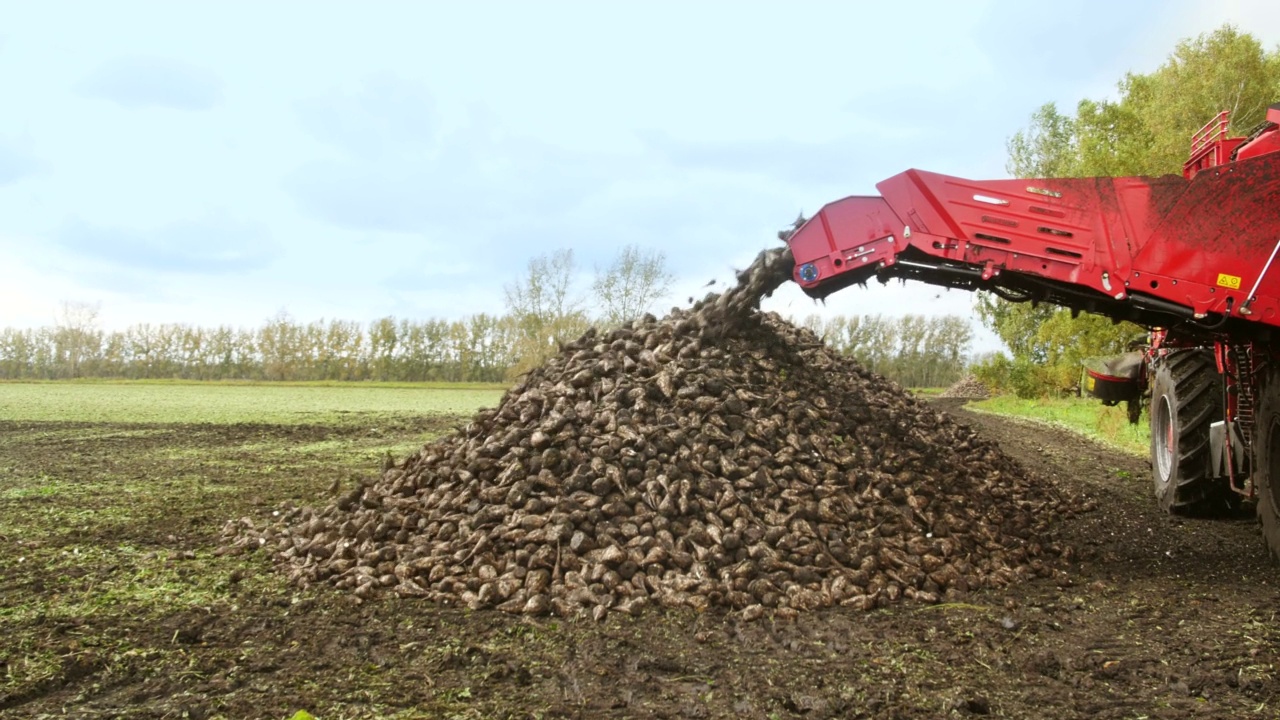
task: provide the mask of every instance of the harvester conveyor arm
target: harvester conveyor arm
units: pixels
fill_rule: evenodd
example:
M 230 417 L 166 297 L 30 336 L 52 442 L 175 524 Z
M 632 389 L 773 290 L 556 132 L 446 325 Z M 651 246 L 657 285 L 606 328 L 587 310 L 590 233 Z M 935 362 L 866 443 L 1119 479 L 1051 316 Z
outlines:
M 793 232 L 787 240 L 795 260 L 794 278 L 809 295 L 817 298 L 870 279 L 908 278 L 948 287 L 991 290 L 1009 299 L 1043 301 L 1151 326 L 1198 322 L 1207 330 L 1261 338 L 1280 323 L 1280 278 L 1261 272 L 1280 234 L 1280 151 L 1197 173 L 1191 180 L 1179 176 L 975 181 L 912 169 L 877 184 L 881 196 L 849 197 L 827 205 Z M 1244 279 L 1258 278 L 1253 293 L 1241 289 Z M 1252 296 L 1249 315 L 1238 310 Z

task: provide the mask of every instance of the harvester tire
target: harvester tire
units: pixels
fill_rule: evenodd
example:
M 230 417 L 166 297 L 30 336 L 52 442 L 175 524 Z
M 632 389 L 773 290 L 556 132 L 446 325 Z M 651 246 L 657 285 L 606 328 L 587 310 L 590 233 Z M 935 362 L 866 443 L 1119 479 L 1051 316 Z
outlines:
M 1210 423 L 1223 418 L 1223 386 L 1211 351 L 1200 349 L 1173 350 L 1152 364 L 1150 417 L 1151 429 L 1151 459 L 1155 495 L 1162 509 L 1177 515 L 1216 515 L 1232 511 L 1238 503 L 1238 494 L 1231 492 L 1226 479 L 1210 477 Z
M 1265 541 L 1272 555 L 1280 559 L 1280 371 L 1273 370 L 1265 379 L 1260 390 L 1260 397 L 1254 432 L 1253 481 L 1257 496 L 1256 509 Z

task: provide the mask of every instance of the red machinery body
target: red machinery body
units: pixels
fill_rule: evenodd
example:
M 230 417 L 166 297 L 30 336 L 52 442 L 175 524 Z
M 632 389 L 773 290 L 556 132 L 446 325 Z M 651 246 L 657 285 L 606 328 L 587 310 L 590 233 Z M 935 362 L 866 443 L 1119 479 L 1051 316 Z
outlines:
M 794 279 L 810 296 L 823 297 L 849 285 L 872 279 L 911 278 L 937 285 L 992 292 L 1010 301 L 1046 302 L 1140 324 L 1153 330 L 1147 351 L 1113 359 L 1120 364 L 1089 372 L 1091 393 L 1108 403 L 1129 402 L 1130 420 L 1137 423 L 1140 397 L 1150 395 L 1154 478 L 1157 498 L 1171 513 L 1213 506 L 1223 496 L 1259 495 L 1259 516 L 1273 551 L 1280 557 L 1280 262 L 1280 106 L 1271 106 L 1265 123 L 1248 137 L 1227 137 L 1229 116 L 1223 112 L 1194 136 L 1182 176 L 976 181 L 912 169 L 878 183 L 879 197 L 849 197 L 827 205 L 785 237 L 795 260 Z
M 912 169 L 878 183 L 879 197 L 850 197 L 828 204 L 787 238 L 796 263 L 794 278 L 809 295 L 819 297 L 871 278 L 908 277 L 946 286 L 990 290 L 1010 299 L 1044 301 L 1154 326 L 1177 328 L 1175 335 L 1229 335 L 1237 339 L 1268 339 L 1280 320 L 1280 268 L 1270 266 L 1280 240 L 1280 104 L 1269 111 L 1270 125 L 1251 138 L 1226 138 L 1223 115 L 1196 138 L 1184 176 L 976 181 Z

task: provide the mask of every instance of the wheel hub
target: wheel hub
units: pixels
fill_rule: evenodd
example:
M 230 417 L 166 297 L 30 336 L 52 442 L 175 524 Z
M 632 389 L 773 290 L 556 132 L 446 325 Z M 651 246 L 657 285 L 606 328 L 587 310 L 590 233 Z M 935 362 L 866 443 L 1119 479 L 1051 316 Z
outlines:
M 1172 478 L 1174 463 L 1174 456 L 1176 444 L 1175 427 L 1173 420 L 1172 409 L 1167 395 L 1162 395 L 1156 405 L 1153 421 L 1152 434 L 1154 441 L 1154 453 L 1157 470 L 1162 481 L 1167 482 Z

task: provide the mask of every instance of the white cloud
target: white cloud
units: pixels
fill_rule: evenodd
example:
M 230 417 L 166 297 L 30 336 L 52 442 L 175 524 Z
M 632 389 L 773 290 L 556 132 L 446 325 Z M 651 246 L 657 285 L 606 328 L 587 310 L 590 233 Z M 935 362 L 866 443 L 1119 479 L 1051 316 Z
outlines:
M 0 137 L 0 186 L 16 182 L 36 172 L 40 167 L 40 162 L 24 147 L 20 147 L 18 143 Z
M 129 56 L 116 58 L 101 64 L 77 86 L 84 96 L 107 99 L 127 108 L 159 107 L 182 110 L 209 110 L 222 100 L 222 83 L 218 76 L 210 71 L 183 61 L 160 57 Z
M 61 248 L 78 256 L 125 269 L 149 272 L 195 274 L 222 274 L 245 271 L 262 266 L 271 260 L 276 251 L 265 231 L 257 225 L 236 220 L 224 212 L 213 212 L 203 217 L 143 230 L 103 226 L 73 218 L 55 234 L 55 240 Z
M 0 327 L 33 327 L 53 324 L 60 301 L 85 299 L 82 288 L 61 274 L 36 267 L 14 253 L 6 250 L 4 240 L 0 238 L 0 253 L 4 258 L 4 262 L 0 262 Z

